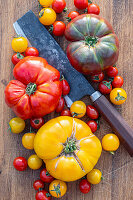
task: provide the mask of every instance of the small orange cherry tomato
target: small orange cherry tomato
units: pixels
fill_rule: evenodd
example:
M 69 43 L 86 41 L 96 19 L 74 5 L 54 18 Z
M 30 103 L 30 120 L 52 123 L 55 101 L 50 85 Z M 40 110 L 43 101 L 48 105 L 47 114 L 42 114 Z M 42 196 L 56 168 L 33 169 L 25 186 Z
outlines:
M 110 134 L 105 135 L 102 140 L 102 146 L 105 151 L 111 151 L 111 152 L 115 151 L 119 148 L 120 142 L 118 137 L 114 134 L 110 133 Z
M 40 11 L 39 16 L 39 21 L 44 25 L 51 25 L 55 22 L 56 18 L 56 12 L 51 8 L 44 8 Z
M 126 101 L 127 97 L 126 91 L 124 89 L 120 88 L 115 88 L 111 91 L 110 96 L 110 100 L 113 104 L 117 105 L 121 105 L 122 104 Z
M 83 117 L 86 113 L 86 106 L 84 102 L 80 101 L 75 101 L 71 106 L 70 111 L 73 117 L 79 118 Z
M 52 182 L 51 183 L 49 186 L 49 190 L 50 194 L 54 197 L 59 198 L 65 195 L 66 191 L 67 191 L 67 187 L 66 183 L 60 180 L 55 180 Z
M 102 175 L 101 171 L 97 169 L 94 169 L 87 174 L 87 178 L 88 182 L 90 182 L 92 184 L 99 184 L 100 183 L 102 179 Z
M 39 2 L 42 7 L 46 7 L 46 8 L 50 6 L 51 4 L 52 6 L 53 0 L 39 0 Z
M 31 149 L 30 150 L 34 149 L 34 139 L 36 134 L 34 133 L 28 133 L 24 134 L 22 138 L 22 142 L 23 146 L 27 149 Z
M 25 128 L 25 121 L 22 119 L 18 117 L 14 117 L 16 118 L 12 118 L 9 123 L 9 128 L 12 133 L 18 134 L 22 132 Z
M 36 170 L 40 168 L 42 166 L 43 162 L 36 154 L 31 155 L 28 159 L 28 165 L 31 169 Z
M 25 52 L 28 46 L 28 42 L 26 38 L 22 37 L 16 37 L 18 38 L 14 38 L 12 41 L 12 49 L 16 52 L 22 53 Z

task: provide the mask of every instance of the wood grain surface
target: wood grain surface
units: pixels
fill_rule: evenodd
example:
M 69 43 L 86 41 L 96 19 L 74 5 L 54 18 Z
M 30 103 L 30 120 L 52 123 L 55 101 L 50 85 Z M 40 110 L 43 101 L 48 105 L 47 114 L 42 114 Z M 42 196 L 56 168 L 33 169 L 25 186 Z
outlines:
M 12 24 L 30 9 L 37 14 L 39 10 L 37 0 L 0 0 L 0 52 L 1 56 L 0 63 L 0 112 L 1 110 L 0 119 L 0 196 L 0 200 L 31 200 L 35 199 L 35 192 L 32 186 L 34 180 L 38 179 L 40 170 L 34 171 L 29 169 L 24 172 L 19 172 L 14 169 L 12 163 L 15 157 L 19 156 L 23 156 L 27 158 L 35 152 L 26 150 L 22 147 L 21 139 L 23 134 L 17 135 L 11 134 L 8 130 L 8 122 L 14 115 L 12 111 L 6 106 L 4 99 L 4 90 L 6 85 L 13 77 L 12 73 L 13 67 L 11 63 L 11 57 L 13 53 L 11 46 L 11 41 L 15 33 Z M 104 151 L 96 167 L 102 170 L 104 178 L 103 182 L 98 185 L 93 186 L 89 194 L 83 195 L 79 190 L 79 181 L 71 183 L 68 183 L 68 192 L 61 200 L 133 200 L 133 161 L 121 144 L 119 149 L 114 156 Z M 117 65 L 119 70 L 119 74 L 124 77 L 124 84 L 123 88 L 126 90 L 128 97 L 127 101 L 121 106 L 117 107 L 117 108 L 121 114 L 133 129 L 133 55 L 133 0 L 97 0 L 96 3 L 101 7 L 101 13 L 100 15 L 107 19 L 113 26 L 115 31 L 119 38 L 120 44 L 120 56 Z M 100 130 L 96 132 L 97 137 L 100 139 L 106 134 L 113 131 L 103 119 L 101 119 L 101 126 Z M 56 38 L 59 43 L 64 50 L 66 49 L 67 43 L 63 36 L 60 38 Z M 66 0 L 69 11 L 75 10 L 73 0 Z M 56 116 L 53 112 L 52 114 L 45 117 L 46 121 Z M 65 21 L 66 14 L 59 14 L 58 18 Z M 83 99 L 87 104 L 91 103 L 87 96 Z M 87 116 L 83 119 L 87 122 Z

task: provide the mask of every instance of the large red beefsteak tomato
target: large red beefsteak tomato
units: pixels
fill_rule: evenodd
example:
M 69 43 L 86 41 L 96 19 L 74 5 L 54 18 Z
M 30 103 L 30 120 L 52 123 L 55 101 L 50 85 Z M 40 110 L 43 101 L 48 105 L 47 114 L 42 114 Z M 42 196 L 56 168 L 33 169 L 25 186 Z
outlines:
M 26 57 L 18 63 L 15 67 L 13 71 L 14 77 L 17 79 L 15 80 L 10 81 L 5 90 L 5 100 L 8 106 L 12 108 L 16 115 L 24 119 L 27 119 L 33 117 L 41 117 L 55 110 L 62 92 L 62 88 L 61 84 L 59 80 L 60 78 L 60 72 L 48 64 L 46 60 L 40 57 Z
M 116 36 L 112 27 L 107 21 L 99 16 L 92 14 L 84 14 L 77 17 L 68 24 L 66 28 L 65 35 L 66 39 L 73 42 L 68 45 L 67 50 L 67 55 L 69 60 L 73 67 L 75 67 L 78 71 L 83 73 L 86 74 L 93 74 L 100 73 L 103 69 L 107 68 L 107 67 L 115 64 L 118 58 L 119 48 L 119 42 L 117 36 Z

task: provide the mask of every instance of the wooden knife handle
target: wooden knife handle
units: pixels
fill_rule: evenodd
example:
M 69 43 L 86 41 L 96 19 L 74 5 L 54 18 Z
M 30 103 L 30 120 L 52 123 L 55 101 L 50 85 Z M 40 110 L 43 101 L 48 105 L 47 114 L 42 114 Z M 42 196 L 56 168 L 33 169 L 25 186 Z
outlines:
M 102 95 L 102 96 L 98 98 L 98 99 L 94 101 L 94 106 L 99 110 L 101 114 L 105 119 L 111 126 L 114 130 L 115 132 L 118 136 L 125 147 L 131 156 L 133 156 L 133 131 L 119 113 L 112 105 L 107 99 L 106 97 Z

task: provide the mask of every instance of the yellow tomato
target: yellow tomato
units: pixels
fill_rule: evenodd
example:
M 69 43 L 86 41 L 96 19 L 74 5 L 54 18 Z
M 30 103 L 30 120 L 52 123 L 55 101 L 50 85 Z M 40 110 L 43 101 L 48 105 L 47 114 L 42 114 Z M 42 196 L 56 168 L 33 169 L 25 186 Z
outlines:
M 10 129 L 12 133 L 18 134 L 22 132 L 25 128 L 25 121 L 23 119 L 16 117 L 14 118 L 12 118 L 9 123 Z
M 41 10 L 39 14 L 39 21 L 44 25 L 51 25 L 55 22 L 56 18 L 56 12 L 51 8 L 45 8 Z
M 14 38 L 12 41 L 12 48 L 15 52 L 19 52 L 20 53 L 25 52 L 28 46 L 28 42 L 26 38 L 22 37 L 16 37 L 18 38 Z
M 49 190 L 50 194 L 54 197 L 59 198 L 63 196 L 64 196 L 67 191 L 67 187 L 66 183 L 60 180 L 55 180 L 52 182 L 51 183 L 49 186 Z
M 120 88 L 115 88 L 111 91 L 110 96 L 110 100 L 113 104 L 117 105 L 121 105 L 122 104 L 126 101 L 127 97 L 126 91 L 124 89 Z
M 49 7 L 51 4 L 52 6 L 53 0 L 39 0 L 40 5 L 43 7 Z
M 102 140 L 102 146 L 104 150 L 109 151 L 115 151 L 119 148 L 120 142 L 118 137 L 114 134 L 110 133 L 110 134 L 105 135 Z
M 34 149 L 34 143 L 35 133 L 27 133 L 23 135 L 22 139 L 22 143 L 23 145 L 26 149 L 30 149 L 30 150 Z
M 77 180 L 81 178 L 86 175 L 90 171 L 91 171 L 96 164 L 101 154 L 102 149 L 101 144 L 99 140 L 91 131 L 91 130 L 87 124 L 79 119 L 66 116 L 62 116 L 53 119 L 49 121 L 41 127 L 35 137 L 34 142 L 34 149 L 37 155 L 45 161 L 47 171 L 55 178 L 60 180 L 69 182 Z
M 31 169 L 35 170 L 39 169 L 42 165 L 43 162 L 42 161 L 36 154 L 31 155 L 28 159 L 28 165 Z
M 94 169 L 87 174 L 87 178 L 88 182 L 90 182 L 92 184 L 99 184 L 100 183 L 102 179 L 102 175 L 101 171 L 97 169 Z
M 86 106 L 84 102 L 80 101 L 75 101 L 71 106 L 70 111 L 73 117 L 80 118 L 84 116 L 86 112 Z

